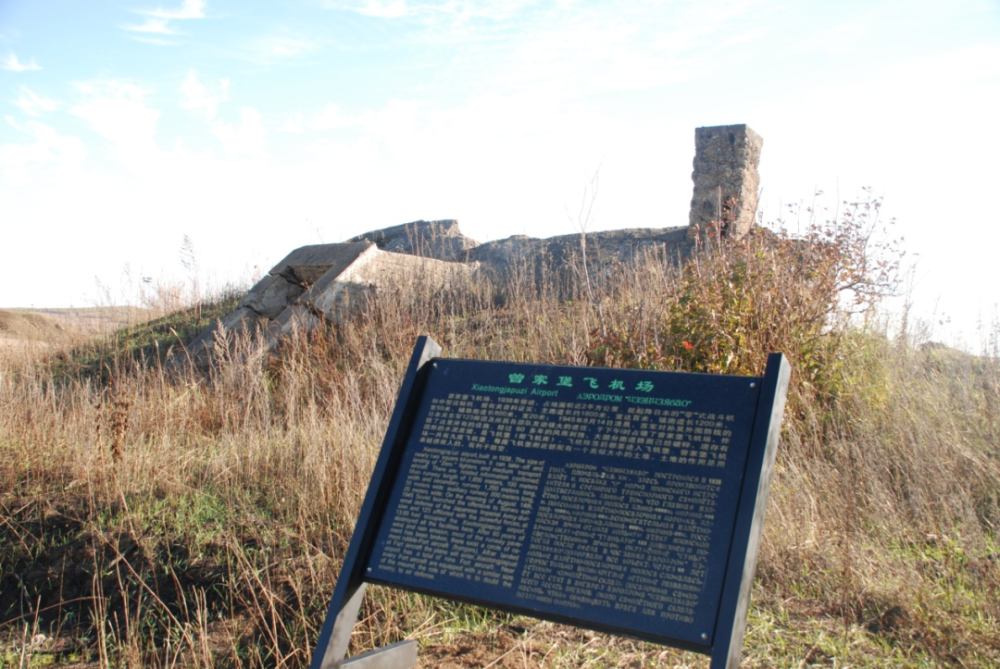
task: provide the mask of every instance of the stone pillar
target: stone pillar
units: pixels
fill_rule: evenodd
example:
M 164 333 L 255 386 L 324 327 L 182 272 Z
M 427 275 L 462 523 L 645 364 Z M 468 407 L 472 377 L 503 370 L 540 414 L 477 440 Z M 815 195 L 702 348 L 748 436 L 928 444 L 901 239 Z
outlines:
M 694 189 L 690 212 L 689 235 L 696 236 L 713 221 L 721 222 L 721 235 L 732 239 L 739 239 L 747 233 L 752 226 L 758 200 L 759 176 L 757 172 L 763 139 L 746 124 L 697 128 L 695 132 L 696 150 L 693 175 Z

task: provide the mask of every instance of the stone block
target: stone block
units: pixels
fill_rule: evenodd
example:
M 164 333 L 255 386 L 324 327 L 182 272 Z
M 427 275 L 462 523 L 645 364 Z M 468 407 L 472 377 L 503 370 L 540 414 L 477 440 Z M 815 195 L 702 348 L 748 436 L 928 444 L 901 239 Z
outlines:
M 721 235 L 737 240 L 747 233 L 753 224 L 758 201 L 759 178 L 758 169 L 763 139 L 747 125 L 698 127 L 695 132 L 696 151 L 693 174 L 694 190 L 690 213 L 689 232 L 694 237 L 714 221 L 721 222 Z
M 204 331 L 188 345 L 188 351 L 193 354 L 200 354 L 203 350 L 212 348 L 216 339 L 216 334 L 219 329 L 219 322 L 220 322 L 225 332 L 229 333 L 235 330 L 243 320 L 254 315 L 250 310 L 239 307 L 222 318 L 218 322 L 214 323 Z
M 241 308 L 249 309 L 261 316 L 271 319 L 275 318 L 298 298 L 305 290 L 301 285 L 289 281 L 282 275 L 273 275 L 269 274 L 256 284 L 240 304 Z

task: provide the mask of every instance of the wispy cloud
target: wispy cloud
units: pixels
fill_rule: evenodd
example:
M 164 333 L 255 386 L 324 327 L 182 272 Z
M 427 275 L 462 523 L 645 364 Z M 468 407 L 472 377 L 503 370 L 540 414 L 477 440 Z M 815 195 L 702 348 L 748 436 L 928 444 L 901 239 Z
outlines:
M 673 0 L 669 3 L 627 2 L 614 4 L 551 0 L 324 0 L 327 8 L 354 13 L 387 22 L 401 18 L 417 30 L 387 32 L 389 39 L 397 38 L 409 44 L 426 42 L 428 58 L 438 58 L 437 62 L 425 61 L 417 74 L 449 71 L 448 82 L 431 74 L 422 77 L 421 86 L 465 86 L 481 95 L 489 91 L 505 94 L 531 89 L 541 94 L 557 93 L 576 100 L 595 94 L 643 90 L 693 81 L 729 67 L 735 53 L 745 54 L 747 43 L 764 40 L 771 31 L 778 0 L 746 0 L 733 6 L 712 3 L 711 11 L 699 0 Z
M 265 40 L 264 45 L 264 55 L 278 58 L 295 56 L 312 50 L 316 48 L 316 43 L 307 40 L 287 37 L 278 37 Z
M 175 39 L 167 39 L 159 37 L 150 37 L 138 35 L 131 36 L 134 41 L 159 46 L 175 46 L 180 44 L 181 42 Z
M 184 0 L 181 7 L 173 10 L 158 8 L 154 10 L 143 11 L 142 13 L 158 18 L 169 20 L 176 19 L 196 19 L 205 18 L 205 9 L 206 3 L 202 0 Z
M 38 116 L 43 112 L 50 112 L 55 110 L 59 106 L 55 101 L 37 94 L 28 88 L 22 85 L 20 96 L 12 103 L 29 116 Z
M 496 20 L 501 20 L 517 15 L 529 6 L 543 4 L 536 0 L 375 0 L 328 0 L 324 3 L 327 8 L 350 11 L 369 16 L 380 18 L 389 18 L 446 16 L 462 19 L 485 18 Z M 572 3 L 555 3 L 567 5 Z
M 0 67 L 5 70 L 19 72 L 38 70 L 42 69 L 33 59 L 26 63 L 22 63 L 14 53 L 10 52 L 6 58 L 0 63 Z
M 321 46 L 322 42 L 295 34 L 284 33 L 261 37 L 254 40 L 249 40 L 240 47 L 233 51 L 233 55 L 260 64 L 269 65 L 292 60 L 315 51 Z
M 404 0 L 365 0 L 361 2 L 353 1 L 339 1 L 335 0 L 326 4 L 333 8 L 344 9 L 370 16 L 382 18 L 398 18 L 415 14 L 417 9 Z
M 160 7 L 150 10 L 130 10 L 144 17 L 143 23 L 138 24 L 122 25 L 122 29 L 140 35 L 132 36 L 134 40 L 151 44 L 168 46 L 176 44 L 176 42 L 154 38 L 142 37 L 142 35 L 179 35 L 179 31 L 172 26 L 170 22 L 205 18 L 205 8 L 206 4 L 204 0 L 185 0 L 179 8 L 167 9 Z
M 139 25 L 133 25 L 123 26 L 123 29 L 134 32 L 168 35 L 173 35 L 178 34 L 168 24 L 166 19 L 151 17 L 147 17 L 143 23 Z

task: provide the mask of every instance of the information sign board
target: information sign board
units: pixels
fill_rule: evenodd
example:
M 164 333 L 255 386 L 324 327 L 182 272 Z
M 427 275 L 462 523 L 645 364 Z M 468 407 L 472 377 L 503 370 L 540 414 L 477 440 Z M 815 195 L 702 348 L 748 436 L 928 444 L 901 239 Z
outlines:
M 788 373 L 783 357 L 775 355 L 764 378 L 440 359 L 437 344 L 423 338 L 418 344 L 342 573 L 338 588 L 313 667 L 339 667 L 345 651 L 335 648 L 333 625 L 339 613 L 351 627 L 357 614 L 344 608 L 349 598 L 359 602 L 364 583 L 379 583 L 712 654 L 714 667 L 736 667 Z M 360 658 L 374 666 L 409 666 L 414 648 Z

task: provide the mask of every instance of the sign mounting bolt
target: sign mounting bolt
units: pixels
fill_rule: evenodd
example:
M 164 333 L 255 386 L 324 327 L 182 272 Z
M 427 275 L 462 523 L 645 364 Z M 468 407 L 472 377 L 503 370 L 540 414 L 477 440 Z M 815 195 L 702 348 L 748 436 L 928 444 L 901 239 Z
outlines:
M 706 633 L 702 633 L 701 635 L 701 639 L 703 640 L 707 640 L 708 638 L 708 634 Z
M 754 388 L 756 387 L 756 383 L 755 382 L 751 382 L 750 384 L 750 388 Z

